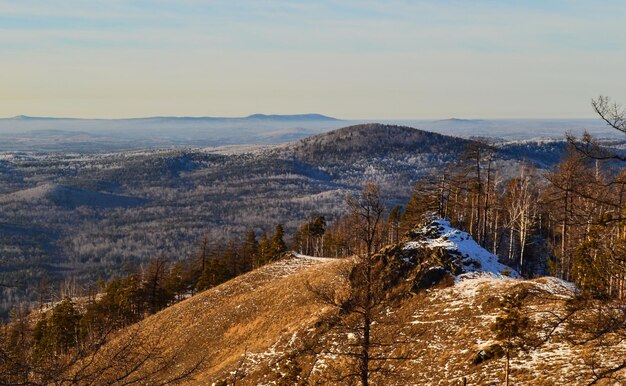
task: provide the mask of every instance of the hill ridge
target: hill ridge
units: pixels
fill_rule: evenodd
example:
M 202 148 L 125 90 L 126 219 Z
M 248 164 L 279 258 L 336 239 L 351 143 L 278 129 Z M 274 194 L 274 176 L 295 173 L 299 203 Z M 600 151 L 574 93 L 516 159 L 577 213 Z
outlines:
M 458 154 L 462 149 L 473 141 L 422 130 L 406 126 L 377 123 L 369 123 L 348 126 L 312 136 L 280 146 L 284 153 L 306 161 L 327 163 L 350 162 L 350 159 L 365 156 L 384 156 L 391 153 L 414 154 L 427 153 Z
M 346 363 L 336 353 L 353 338 L 341 330 L 328 330 L 325 321 L 331 310 L 312 293 L 309 286 L 341 291 L 342 285 L 338 278 L 355 260 L 314 258 L 292 253 L 282 259 L 206 291 L 158 313 L 140 323 L 140 330 L 169 332 L 164 341 L 166 348 L 184 350 L 179 365 L 183 367 L 195 363 L 201 355 L 207 355 L 208 361 L 188 384 L 210 384 L 230 379 L 237 373 L 237 384 L 251 385 L 284 383 L 296 371 L 297 379 L 320 384 L 336 384 L 324 376 L 333 368 L 340 371 Z M 537 295 L 536 301 L 531 299 L 534 315 L 541 318 L 542 312 L 558 313 L 575 290 L 569 284 L 552 277 L 529 280 L 507 279 L 485 266 L 486 272 L 481 272 L 480 267 L 457 272 L 459 280 L 430 283 L 412 294 L 403 294 L 396 289 L 389 289 L 393 295 L 374 330 L 378 334 L 409 338 L 404 349 L 420 357 L 393 365 L 394 369 L 426 384 L 455 385 L 465 377 L 470 384 L 491 384 L 500 382 L 503 363 L 498 359 L 483 358 L 480 354 L 492 350 L 496 342 L 490 325 L 500 312 L 496 305 L 499 297 L 525 289 Z M 462 265 L 472 256 L 467 256 L 468 235 L 450 226 L 443 220 L 435 220 L 425 226 L 416 228 L 411 237 L 401 243 L 383 248 L 376 257 L 378 262 L 386 261 L 381 272 L 398 271 L 398 265 L 405 267 L 404 273 L 429 272 L 443 261 L 456 261 Z M 561 339 L 534 350 L 523 360 L 514 358 L 511 379 L 517 384 L 568 384 L 592 375 L 580 358 L 588 347 L 574 347 Z M 405 385 L 406 378 L 373 378 L 388 385 Z M 418 276 L 398 281 L 399 288 L 405 287 L 406 280 L 417 281 Z M 489 252 L 472 247 L 468 249 L 486 256 Z M 306 348 L 311 341 L 323 346 L 316 349 Z M 496 266 L 500 273 L 504 266 Z M 609 362 L 617 359 L 605 357 Z
M 48 120 L 53 121 L 63 120 L 84 121 L 111 121 L 154 120 L 158 119 L 163 120 L 237 120 L 256 119 L 279 120 L 326 120 L 339 121 L 340 119 L 322 114 L 316 113 L 290 114 L 271 114 L 255 113 L 241 117 L 203 116 L 152 116 L 138 117 L 116 118 L 88 118 L 66 117 L 33 116 L 25 115 L 19 115 L 11 117 L 0 118 L 0 120 L 31 120 L 44 121 Z

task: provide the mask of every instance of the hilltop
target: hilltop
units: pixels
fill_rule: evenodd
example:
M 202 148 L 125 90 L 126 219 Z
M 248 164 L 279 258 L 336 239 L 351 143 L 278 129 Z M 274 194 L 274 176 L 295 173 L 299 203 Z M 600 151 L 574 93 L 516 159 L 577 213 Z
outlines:
M 532 334 L 541 339 L 547 332 L 554 338 L 513 356 L 511 378 L 513 384 L 551 385 L 558 384 L 585 384 L 593 379 L 593 372 L 616 363 L 626 354 L 626 345 L 617 346 L 608 351 L 590 342 L 574 346 L 566 340 L 567 326 L 559 324 L 559 318 L 567 313 L 565 306 L 575 291 L 571 284 L 549 277 L 531 280 L 514 279 L 516 272 L 494 260 L 495 256 L 477 246 L 468 234 L 453 228 L 446 221 L 436 220 L 426 226 L 417 228 L 401 243 L 384 248 L 374 256 L 376 282 L 384 289 L 386 298 L 377 311 L 372 333 L 377 341 L 392 342 L 376 354 L 405 359 L 382 363 L 387 373 L 372 375 L 373 383 L 391 385 L 421 384 L 458 385 L 465 378 L 470 385 L 497 384 L 502 378 L 504 364 L 498 353 L 499 344 L 492 329 L 497 316 L 502 314 L 501 299 L 509 294 L 524 293 L 524 308 L 530 317 Z M 149 317 L 104 348 L 98 360 L 106 361 L 106 355 L 130 336 L 137 334 L 155 335 L 167 355 L 175 359 L 177 371 L 183 372 L 200 364 L 192 379 L 184 384 L 216 384 L 221 381 L 245 385 L 294 384 L 337 384 L 336 376 L 349 371 L 349 359 L 340 355 L 355 341 L 354 333 L 338 327 L 349 325 L 351 315 L 334 312 L 318 295 L 316 288 L 340 298 L 346 290 L 346 274 L 355 263 L 355 259 L 327 259 L 291 254 L 280 261 L 261 268 L 206 291 Z M 594 351 L 603 354 L 603 363 L 589 364 L 589 353 Z M 150 374 L 155 382 L 170 374 Z M 442 273 L 433 277 L 433 270 Z M 149 364 L 139 374 L 151 368 Z
M 410 127 L 375 123 L 350 126 L 306 138 L 284 146 L 284 151 L 296 158 L 310 163 L 335 164 L 343 162 L 350 162 L 363 157 L 386 157 L 391 158 L 409 155 L 414 156 L 421 154 L 439 154 L 446 155 L 458 153 L 468 144 L 472 141 L 421 130 Z

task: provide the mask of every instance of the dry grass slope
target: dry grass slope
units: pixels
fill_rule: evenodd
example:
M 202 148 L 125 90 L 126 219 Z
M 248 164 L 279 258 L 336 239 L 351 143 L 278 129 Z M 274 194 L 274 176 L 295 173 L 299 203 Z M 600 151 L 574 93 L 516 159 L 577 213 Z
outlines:
M 310 259 L 294 256 L 259 269 L 204 292 L 148 318 L 140 324 L 140 331 L 161 336 L 163 345 L 171 353 L 178 352 L 176 368 L 184 371 L 204 359 L 200 369 L 185 384 L 209 385 L 223 380 L 240 385 L 279 385 L 294 384 L 294 380 L 286 380 L 285 362 L 300 361 L 302 384 L 339 384 L 327 377 L 333 366 L 341 371 L 342 359 L 335 355 L 320 353 L 313 363 L 310 353 L 299 352 L 301 338 L 313 336 L 326 347 L 339 352 L 352 338 L 338 331 L 321 332 L 319 321 L 331 311 L 308 290 L 306 283 L 329 288 L 341 286 L 340 274 L 352 260 Z M 393 364 L 393 375 L 373 379 L 375 384 L 396 385 L 461 385 L 465 377 L 468 385 L 494 385 L 502 383 L 504 364 L 503 359 L 492 359 L 479 364 L 473 363 L 478 353 L 495 342 L 491 328 L 499 312 L 498 301 L 503 295 L 525 288 L 531 290 L 525 309 L 540 333 L 547 332 L 555 316 L 565 312 L 564 305 L 572 290 L 564 283 L 551 277 L 532 280 L 500 279 L 488 274 L 470 273 L 454 283 L 449 281 L 414 294 L 407 294 L 391 300 L 381 313 L 373 332 L 379 339 L 402 338 L 407 344 L 389 348 L 389 354 L 412 357 Z M 586 385 L 592 380 L 592 359 L 601 356 L 600 366 L 616 363 L 626 356 L 626 346 L 622 345 L 603 352 L 592 343 L 573 346 L 564 339 L 566 332 L 562 326 L 554 330 L 553 339 L 537 348 L 513 357 L 511 379 L 512 385 Z M 600 385 L 616 385 L 620 383 L 606 382 Z
M 327 286 L 333 285 L 333 271 L 349 263 L 349 260 L 315 259 L 290 257 L 241 276 L 168 308 L 146 319 L 139 324 L 138 330 L 149 336 L 158 335 L 160 346 L 165 348 L 164 357 L 175 357 L 177 362 L 175 368 L 183 371 L 202 362 L 200 369 L 184 383 L 204 385 L 232 378 L 231 372 L 238 367 L 245 354 L 247 365 L 263 362 L 274 353 L 273 349 L 282 338 L 312 326 L 324 311 L 305 287 L 306 282 Z M 128 332 L 121 336 L 122 340 L 134 333 Z M 161 374 L 163 380 L 172 374 Z M 118 339 L 111 344 L 120 344 Z

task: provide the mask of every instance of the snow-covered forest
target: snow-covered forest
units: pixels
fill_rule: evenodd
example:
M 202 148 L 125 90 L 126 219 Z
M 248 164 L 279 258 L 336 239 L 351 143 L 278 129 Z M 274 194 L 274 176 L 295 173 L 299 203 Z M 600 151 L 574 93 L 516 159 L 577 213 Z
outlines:
M 96 154 L 4 152 L 0 160 L 0 234 L 2 253 L 2 281 L 8 285 L 1 289 L 1 307 L 4 314 L 20 300 L 36 300 L 38 283 L 44 281 L 55 287 L 68 277 L 83 285 L 118 274 L 126 267 L 139 266 L 156 257 L 163 257 L 170 261 L 183 261 L 194 256 L 200 239 L 205 235 L 214 243 L 242 237 L 248 229 L 260 233 L 271 231 L 278 224 L 283 225 L 287 235 L 292 235 L 303 219 L 322 214 L 329 223 L 345 211 L 345 194 L 358 190 L 368 180 L 378 183 L 389 207 L 406 204 L 418 180 L 443 173 L 458 162 L 467 148 L 477 142 L 401 127 L 375 124 L 355 126 L 284 145 L 173 150 L 146 150 L 118 153 Z M 527 162 L 540 170 L 549 170 L 563 156 L 565 141 L 538 141 L 492 142 L 494 174 L 489 182 L 501 185 L 519 172 L 521 164 Z M 620 151 L 621 141 L 608 142 L 615 151 Z

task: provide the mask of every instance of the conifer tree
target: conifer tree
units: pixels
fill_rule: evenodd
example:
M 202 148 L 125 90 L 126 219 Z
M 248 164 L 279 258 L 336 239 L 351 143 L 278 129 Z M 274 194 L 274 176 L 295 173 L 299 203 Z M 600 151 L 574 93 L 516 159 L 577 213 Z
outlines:
M 184 267 L 182 262 L 178 261 L 171 268 L 169 273 L 166 278 L 164 285 L 165 285 L 165 290 L 168 295 L 178 301 L 181 300 L 181 295 L 185 292 L 186 288 L 184 273 Z
M 149 264 L 144 274 L 143 290 L 145 298 L 147 309 L 150 314 L 155 313 L 168 305 L 175 295 L 169 291 L 166 284 L 167 280 L 167 263 L 163 257 L 159 257 L 152 260 Z
M 250 229 L 246 232 L 246 239 L 244 244 L 242 253 L 245 263 L 245 267 L 246 271 L 249 271 L 256 267 L 255 263 L 257 260 L 257 256 L 259 247 L 254 230 Z
M 271 259 L 273 260 L 279 258 L 283 253 L 287 251 L 287 247 L 284 238 L 284 230 L 282 225 L 278 224 L 275 229 L 275 231 L 271 241 Z
M 257 256 L 257 260 L 254 267 L 259 267 L 265 265 L 270 261 L 272 256 L 272 252 L 271 243 L 267 236 L 267 234 L 263 234 L 260 239 L 259 243 Z
M 509 386 L 510 362 L 511 355 L 520 350 L 526 348 L 525 331 L 529 324 L 529 318 L 522 313 L 524 299 L 527 294 L 525 290 L 520 290 L 513 293 L 505 295 L 500 302 L 501 312 L 492 328 L 496 335 L 495 338 L 503 344 L 505 360 L 505 385 Z
M 37 322 L 33 334 L 36 351 L 36 355 L 44 360 L 47 357 L 67 353 L 69 349 L 73 347 L 78 343 L 79 333 L 79 324 L 81 315 L 75 308 L 73 301 L 69 298 L 64 298 L 60 303 L 55 306 L 49 319 L 44 316 Z

